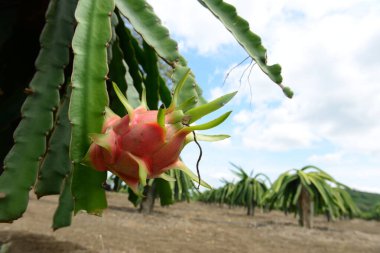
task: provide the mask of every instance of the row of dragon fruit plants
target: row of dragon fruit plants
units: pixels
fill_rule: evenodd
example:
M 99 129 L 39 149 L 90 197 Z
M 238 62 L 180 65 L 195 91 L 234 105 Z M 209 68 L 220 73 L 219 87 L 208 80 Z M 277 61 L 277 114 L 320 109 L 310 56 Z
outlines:
M 253 174 L 253 171 L 249 174 L 245 172 L 242 168 L 232 164 L 236 169 L 232 171 L 238 178 L 237 182 L 230 182 L 223 180 L 224 185 L 217 189 L 208 190 L 197 195 L 197 200 L 207 203 L 216 203 L 221 206 L 226 205 L 230 207 L 239 206 L 244 206 L 247 210 L 247 215 L 254 215 L 256 207 L 263 212 L 268 212 L 273 209 L 280 210 L 286 213 L 294 213 L 294 215 L 299 217 L 299 224 L 308 228 L 312 228 L 314 215 L 321 214 L 326 215 L 327 219 L 331 220 L 342 217 L 346 217 L 350 218 L 360 215 L 360 211 L 348 192 L 349 188 L 336 180 L 328 174 L 316 166 L 306 166 L 300 169 L 295 169 L 284 172 L 272 183 L 268 177 L 262 173 Z

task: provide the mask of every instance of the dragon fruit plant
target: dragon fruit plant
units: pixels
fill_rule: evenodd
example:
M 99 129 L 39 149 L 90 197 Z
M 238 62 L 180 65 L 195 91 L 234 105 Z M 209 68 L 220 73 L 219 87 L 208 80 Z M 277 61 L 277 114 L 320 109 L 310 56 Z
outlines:
M 147 179 L 160 177 L 167 180 L 173 180 L 165 172 L 171 169 L 179 169 L 183 171 L 196 181 L 195 175 L 179 160 L 180 152 L 186 144 L 194 139 L 192 131 L 210 129 L 220 124 L 228 117 L 231 112 L 226 113 L 210 122 L 194 126 L 189 125 L 207 114 L 218 109 L 228 102 L 237 93 L 235 92 L 225 95 L 209 103 L 184 111 L 184 104 L 177 106 L 178 95 L 189 74 L 188 71 L 176 87 L 170 107 L 157 110 L 148 110 L 144 92 L 141 106 L 134 109 L 128 102 L 118 87 L 114 84 L 115 92 L 126 109 L 128 114 L 121 118 L 110 109 L 106 108 L 105 120 L 103 125 L 102 134 L 91 134 L 92 143 L 90 147 L 88 158 L 95 169 L 101 171 L 110 171 L 120 177 L 135 193 L 139 194 L 139 185 L 145 186 Z M 217 141 L 229 137 L 226 135 L 208 136 L 198 135 L 199 140 Z M 202 186 L 209 187 L 205 182 L 201 181 Z
M 228 117 L 229 112 L 205 124 L 193 125 L 196 120 L 220 108 L 232 98 L 234 94 L 228 94 L 207 104 L 195 76 L 178 50 L 178 43 L 171 37 L 168 29 L 164 26 L 147 0 L 41 0 L 31 4 L 25 1 L 7 6 L 0 20 L 2 35 L 0 43 L 0 187 L 0 222 L 11 222 L 21 217 L 27 208 L 31 189 L 39 199 L 48 195 L 59 195 L 58 205 L 53 218 L 53 229 L 71 225 L 73 215 L 81 211 L 98 215 L 108 206 L 105 190 L 102 186 L 107 178 L 107 170 L 117 174 L 138 194 L 142 185 L 152 182 L 150 178 L 162 177 L 171 180 L 167 175 L 178 175 L 185 171 L 197 182 L 197 177 L 179 161 L 178 157 L 183 147 L 193 139 L 211 141 L 226 138 L 226 135 L 204 136 L 194 132 L 215 127 Z M 223 0 L 197 0 L 200 4 L 226 28 L 260 69 L 290 98 L 293 94 L 289 87 L 284 86 L 280 64 L 268 65 L 267 52 L 259 36 L 252 31 L 247 21 L 238 15 L 236 8 Z M 162 194 L 172 199 L 171 191 L 175 192 L 174 183 L 159 179 L 154 182 Z M 170 81 L 160 68 L 160 63 L 172 73 Z M 113 81 L 121 91 L 116 90 L 121 100 L 117 99 L 111 87 Z M 173 96 L 169 89 L 171 83 L 176 84 Z M 166 108 L 157 109 L 161 102 Z M 129 102 L 124 98 L 119 94 L 126 94 Z M 87 166 L 87 159 L 91 166 Z

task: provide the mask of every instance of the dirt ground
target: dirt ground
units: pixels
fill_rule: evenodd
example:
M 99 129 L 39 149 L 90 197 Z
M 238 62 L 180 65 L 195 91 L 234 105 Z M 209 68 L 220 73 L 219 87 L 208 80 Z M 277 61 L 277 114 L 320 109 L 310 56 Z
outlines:
M 296 221 L 292 215 L 286 216 L 278 211 L 267 214 L 258 213 L 254 218 L 246 216 L 244 209 L 238 208 L 231 209 L 199 203 L 181 203 L 165 208 L 156 206 L 154 215 L 142 215 L 137 212 L 128 201 L 126 195 L 113 193 L 108 194 L 109 207 L 104 213 L 102 218 L 82 213 L 76 216 L 71 227 L 53 232 L 50 226 L 57 201 L 57 197 L 47 197 L 37 200 L 32 197 L 27 211 L 22 219 L 16 221 L 12 224 L 0 224 L 0 244 L 8 244 L 10 253 L 59 253 L 63 252 L 84 253 L 94 252 L 107 253 L 115 253 L 128 252 L 134 253 L 167 252 L 224 252 L 285 253 L 289 252 L 296 253 L 320 253 L 380 252 L 380 222 L 356 220 L 339 221 L 328 223 L 321 217 L 315 221 L 315 229 L 309 230 L 298 227 Z

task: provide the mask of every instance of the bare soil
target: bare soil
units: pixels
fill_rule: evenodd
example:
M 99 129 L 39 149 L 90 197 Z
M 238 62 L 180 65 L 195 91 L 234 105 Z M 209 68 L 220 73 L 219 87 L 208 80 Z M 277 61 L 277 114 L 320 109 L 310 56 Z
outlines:
M 133 253 L 168 252 L 217 252 L 292 253 L 320 253 L 380 252 L 380 222 L 357 220 L 350 220 L 338 221 L 327 223 L 323 217 L 317 217 L 314 230 L 309 230 L 299 227 L 295 218 L 291 215 L 286 216 L 280 212 L 258 213 L 253 217 L 245 216 L 245 210 L 241 208 L 221 208 L 216 205 L 209 205 L 201 203 L 179 203 L 169 207 L 156 207 L 153 215 L 142 215 L 128 202 L 126 194 L 108 193 L 109 207 L 104 213 L 102 218 L 82 213 L 75 216 L 72 226 L 53 232 L 50 226 L 57 201 L 57 197 L 47 197 L 37 200 L 31 196 L 29 207 L 23 218 L 16 221 L 12 224 L 0 224 L 0 244 L 8 244 L 10 253 L 59 253 L 63 252 L 84 253 L 96 252 L 105 253 L 114 253 L 129 252 Z

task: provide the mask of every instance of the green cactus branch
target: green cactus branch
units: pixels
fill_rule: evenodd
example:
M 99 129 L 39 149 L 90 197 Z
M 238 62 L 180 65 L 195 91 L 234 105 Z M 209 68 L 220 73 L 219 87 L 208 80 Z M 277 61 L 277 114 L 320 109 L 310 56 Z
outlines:
M 219 19 L 222 23 L 231 33 L 250 56 L 270 79 L 281 87 L 285 95 L 290 98 L 294 95 L 290 88 L 282 85 L 281 67 L 279 64 L 271 65 L 267 65 L 267 52 L 261 42 L 261 38 L 250 30 L 249 23 L 238 15 L 235 7 L 221 0 L 198 0 L 201 4 L 209 10 L 215 17 Z
M 42 196 L 58 194 L 61 192 L 61 183 L 71 170 L 71 163 L 69 155 L 69 150 L 71 131 L 70 123 L 68 117 L 68 113 L 71 89 L 69 86 L 67 92 L 61 102 L 60 108 L 58 109 L 57 118 L 54 129 L 51 135 L 47 151 L 42 161 L 39 169 L 37 181 L 34 187 L 34 190 L 38 198 L 42 197 Z
M 171 97 L 171 92 L 168 87 L 166 83 L 164 78 L 161 76 L 159 76 L 159 93 L 160 99 L 166 107 L 169 107 L 171 103 L 172 98 Z
M 134 85 L 139 94 L 142 94 L 142 77 L 141 73 L 139 69 L 139 65 L 138 56 L 136 50 L 140 49 L 136 40 L 132 35 L 130 31 L 125 27 L 124 22 L 119 13 L 117 9 L 115 11 L 118 18 L 118 24 L 116 27 L 116 32 L 119 38 L 119 44 L 124 56 L 124 60 L 128 66 L 128 70 L 130 75 L 133 80 Z
M 178 53 L 178 46 L 176 42 L 170 38 L 168 30 L 162 25 L 160 20 L 153 11 L 152 7 L 144 0 L 131 1 L 127 0 L 116 0 L 116 6 L 132 25 L 135 30 L 141 35 L 145 42 L 151 46 L 162 59 L 174 69 L 173 82 L 177 84 L 177 71 L 179 76 L 183 73 L 183 68 L 186 68 L 186 62 L 182 56 Z M 190 74 L 192 76 L 188 79 L 182 94 L 191 94 L 188 96 L 194 96 L 196 102 L 193 106 L 205 103 L 205 99 L 201 97 L 202 92 L 195 80 L 194 74 Z M 189 97 L 186 99 L 181 99 L 182 102 L 188 99 Z
M 72 78 L 72 92 L 69 112 L 69 116 L 72 126 L 72 133 L 70 150 L 70 154 L 74 168 L 72 186 L 72 191 L 75 201 L 75 213 L 81 210 L 85 210 L 89 213 L 99 214 L 107 205 L 104 190 L 101 185 L 106 179 L 106 172 L 100 172 L 81 164 L 82 161 L 90 145 L 89 133 L 101 133 L 105 107 L 108 105 L 108 96 L 106 88 L 106 81 L 108 72 L 107 59 L 107 48 L 111 39 L 111 18 L 114 8 L 114 4 L 113 0 L 80 0 L 75 15 L 78 24 L 76 28 L 72 44 L 73 44 L 74 58 Z
M 166 27 L 162 26 L 160 19 L 156 15 L 153 11 L 152 7 L 144 0 L 116 0 L 116 6 L 120 11 L 129 21 L 132 25 L 135 30 L 141 35 L 148 44 L 154 48 L 158 55 L 164 59 L 168 64 L 173 66 L 174 62 L 178 61 L 179 58 L 178 47 L 177 43 L 169 37 L 169 32 Z
M 143 45 L 145 58 L 145 62 L 147 63 L 144 69 L 146 73 L 146 77 L 144 81 L 146 92 L 146 97 L 148 105 L 148 108 L 152 110 L 157 110 L 157 108 L 159 100 L 159 81 L 160 75 L 158 67 L 158 59 L 156 53 L 152 47 L 148 45 L 145 41 L 143 41 Z
M 153 47 L 159 56 L 167 63 L 175 69 L 173 76 L 173 82 L 177 84 L 176 73 L 180 72 L 179 77 L 183 72 L 182 68 L 186 68 L 186 62 L 183 57 L 181 57 L 178 51 L 178 47 L 176 42 L 169 37 L 169 32 L 165 27 L 161 25 L 160 19 L 154 13 L 151 6 L 144 0 L 133 1 L 123 0 L 116 0 L 116 5 L 122 14 L 127 18 L 134 28 L 142 37 L 146 43 Z M 205 101 L 201 96 L 202 92 L 195 80 L 193 73 L 188 80 L 183 91 L 183 94 L 187 94 L 186 92 L 192 96 L 196 97 L 196 101 L 198 105 L 204 103 Z M 189 99 L 187 98 L 180 101 L 183 101 Z
M 118 18 L 115 12 L 112 12 L 111 19 L 111 38 L 108 43 L 109 45 L 107 48 L 107 60 L 108 64 L 110 64 L 112 60 L 113 56 L 113 45 L 117 39 L 116 28 L 118 24 Z
M 116 83 L 121 91 L 125 94 L 127 90 L 128 86 L 126 79 L 126 75 L 127 71 L 124 65 L 124 58 L 123 53 L 120 47 L 120 42 L 118 36 L 115 41 L 112 45 L 112 53 L 113 55 L 111 63 L 109 65 L 109 75 L 110 81 Z M 127 113 L 124 107 L 111 88 L 110 97 L 110 107 L 114 112 L 120 116 L 123 116 Z
M 189 75 L 189 76 L 186 80 L 184 85 L 180 92 L 177 104 L 179 105 L 188 101 L 190 100 L 188 99 L 194 97 L 191 104 L 187 106 L 188 109 L 205 103 L 206 102 L 204 98 L 202 97 L 202 93 L 200 89 L 197 88 L 198 86 L 195 79 L 194 75 L 191 71 Z M 174 83 L 178 83 L 180 79 L 184 74 L 190 70 L 190 68 L 188 67 L 177 64 L 172 75 L 172 78 Z
M 165 206 L 170 205 L 174 203 L 172 187 L 171 189 L 171 183 L 163 179 L 159 178 L 158 178 L 154 180 L 154 182 L 156 185 L 156 190 L 159 197 L 161 206 Z
M 53 218 L 53 222 L 52 226 L 53 230 L 56 230 L 60 228 L 70 226 L 72 221 L 72 216 L 74 208 L 74 200 L 71 189 L 72 183 L 72 173 L 68 173 L 62 182 L 61 187 L 61 191 L 59 199 L 58 206 L 54 214 Z
M 68 45 L 70 45 L 73 33 L 73 17 L 69 14 L 74 12 L 77 1 L 64 1 L 52 0 L 49 5 L 46 16 L 46 24 L 40 36 L 41 49 L 35 64 L 37 71 L 30 84 L 29 90 L 31 94 L 28 96 L 21 109 L 22 119 L 17 129 L 14 134 L 15 144 L 6 157 L 4 161 L 5 172 L 0 178 L 0 221 L 9 221 L 19 218 L 25 210 L 27 206 L 29 198 L 29 191 L 34 184 L 39 166 L 40 160 L 45 152 L 47 138 L 53 126 L 53 114 L 57 108 L 59 103 L 59 91 L 60 87 L 64 82 L 64 68 L 69 62 L 69 50 Z

